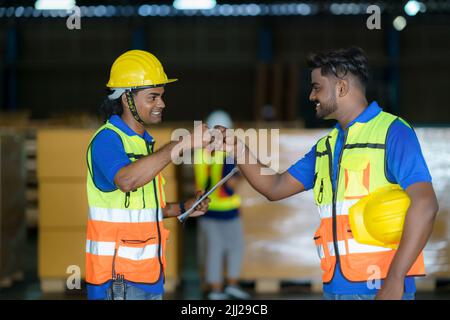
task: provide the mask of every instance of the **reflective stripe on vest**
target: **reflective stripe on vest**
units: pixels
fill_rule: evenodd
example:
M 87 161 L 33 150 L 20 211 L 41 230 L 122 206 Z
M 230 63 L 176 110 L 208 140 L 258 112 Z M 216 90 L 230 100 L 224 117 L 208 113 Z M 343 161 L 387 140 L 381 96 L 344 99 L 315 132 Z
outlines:
M 336 214 L 339 215 L 348 215 L 349 209 L 349 208 L 355 204 L 359 200 L 346 200 L 348 201 L 344 201 L 338 202 L 336 204 Z M 332 218 L 332 204 L 328 204 L 330 205 L 322 205 L 318 206 L 319 215 L 321 219 L 330 218 Z
M 105 208 L 89 207 L 89 219 L 91 220 L 107 222 L 124 223 L 134 223 L 153 222 L 162 221 L 163 217 L 162 210 L 158 210 L 158 219 L 156 213 L 157 209 L 137 209 L 133 210 L 123 209 L 115 209 Z
M 342 255 L 359 253 L 370 253 L 377 252 L 390 251 L 391 249 L 376 246 L 360 244 L 353 239 L 348 239 L 346 247 L 346 241 L 342 240 L 338 242 L 339 253 L 342 257 Z M 328 242 L 327 245 L 330 256 L 335 256 L 334 242 Z M 325 256 L 322 243 L 321 245 L 316 246 L 318 254 L 321 259 L 325 258 Z M 348 245 L 348 250 L 346 249 Z
M 121 274 L 128 281 L 151 284 L 159 280 L 166 262 L 164 253 L 169 233 L 164 227 L 162 209 L 165 204 L 165 197 L 163 189 L 164 179 L 160 173 L 150 183 L 133 191 L 124 193 L 118 189 L 108 192 L 102 192 L 94 183 L 90 144 L 87 154 L 88 171 L 87 186 L 87 191 L 89 206 L 89 216 L 87 230 L 86 255 L 86 282 L 92 284 L 103 284 Z M 138 136 L 129 136 L 108 122 L 98 130 L 96 134 L 102 130 L 111 130 L 117 133 L 121 139 L 125 152 L 129 158 L 133 162 L 152 153 L 154 147 Z
M 334 151 L 338 135 L 338 129 L 333 129 L 329 135 L 319 140 L 316 146 L 316 160 L 314 188 L 314 198 L 319 211 L 321 222 L 314 238 L 321 263 L 323 274 L 323 282 L 328 283 L 333 278 L 336 262 L 340 262 L 341 271 L 345 278 L 351 281 L 365 281 L 374 274 L 368 272 L 373 266 L 379 269 L 380 278 L 385 278 L 396 250 L 358 243 L 353 237 L 348 219 L 349 208 L 359 200 L 374 190 L 393 183 L 386 178 L 386 142 L 388 131 L 392 123 L 398 118 L 386 112 L 382 112 L 365 124 L 357 122 L 348 128 L 345 134 L 343 147 L 338 162 L 338 174 L 335 188 L 332 183 L 334 156 Z M 422 275 L 425 273 L 422 253 L 409 271 L 407 275 Z
M 124 246 L 120 246 L 118 250 L 118 257 L 126 258 L 131 260 L 138 261 L 147 259 L 151 259 L 157 257 L 158 253 L 158 250 L 159 246 L 157 245 L 146 245 L 145 247 L 141 248 L 128 247 Z
M 114 256 L 115 252 L 115 246 L 116 242 L 96 241 L 87 240 L 86 245 L 86 253 L 103 256 Z

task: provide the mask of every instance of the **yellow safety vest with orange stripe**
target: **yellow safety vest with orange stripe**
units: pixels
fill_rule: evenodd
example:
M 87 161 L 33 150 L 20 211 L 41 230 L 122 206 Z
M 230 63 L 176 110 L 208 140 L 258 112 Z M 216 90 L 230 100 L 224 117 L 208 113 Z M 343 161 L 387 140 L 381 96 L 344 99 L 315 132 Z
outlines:
M 223 177 L 223 166 L 226 159 L 226 153 L 219 151 L 214 152 L 212 155 L 203 149 L 197 149 L 194 154 L 194 171 L 197 190 L 205 190 L 205 188 L 210 188 L 217 184 Z M 224 189 L 223 184 L 213 192 L 210 196 L 209 210 L 220 211 L 228 211 L 239 208 L 242 200 L 238 194 L 228 195 Z
M 390 126 L 398 117 L 385 112 L 381 113 L 366 123 L 357 122 L 350 126 L 345 133 L 344 143 L 338 164 L 338 172 L 336 186 L 332 185 L 334 150 L 338 135 L 338 128 L 333 129 L 328 136 L 321 138 L 316 145 L 316 155 L 314 193 L 315 202 L 318 207 L 321 223 L 315 234 L 314 239 L 321 262 L 324 283 L 330 282 L 333 277 L 336 263 L 339 262 L 344 277 L 350 281 L 361 282 L 370 279 L 382 279 L 386 277 L 388 271 L 396 250 L 383 247 L 362 244 L 357 242 L 352 235 L 348 217 L 349 208 L 359 200 L 373 191 L 381 187 L 395 184 L 388 180 L 386 172 L 386 140 Z M 424 275 L 425 271 L 422 252 L 406 275 Z
M 87 192 L 89 207 L 89 217 L 87 227 L 86 260 L 86 282 L 90 284 L 99 285 L 119 276 L 131 282 L 150 284 L 157 283 L 166 265 L 165 252 L 166 242 L 170 232 L 164 228 L 162 210 L 165 206 L 165 195 L 163 190 L 164 180 L 161 174 L 157 176 L 149 183 L 144 186 L 130 192 L 125 193 L 118 189 L 108 192 L 102 191 L 95 185 L 92 168 L 91 142 L 87 151 L 87 163 L 88 167 L 87 184 Z M 137 135 L 129 136 L 113 125 L 108 122 L 98 130 L 93 139 L 101 130 L 112 130 L 118 134 L 122 141 L 125 152 L 132 162 L 153 152 L 154 143 L 149 143 Z

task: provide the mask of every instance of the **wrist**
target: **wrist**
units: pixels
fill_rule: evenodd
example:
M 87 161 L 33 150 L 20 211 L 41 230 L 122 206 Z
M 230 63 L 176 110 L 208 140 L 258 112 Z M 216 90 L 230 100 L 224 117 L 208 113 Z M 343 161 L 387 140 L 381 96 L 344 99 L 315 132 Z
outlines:
M 404 282 L 406 276 L 407 275 L 401 272 L 395 272 L 394 270 L 390 270 L 387 275 L 386 280 L 387 280 L 395 282 Z
M 244 144 L 238 140 L 237 139 L 234 148 L 234 159 L 237 160 L 241 159 L 245 154 L 246 148 L 245 144 Z
M 184 201 L 180 201 L 179 204 L 180 214 L 184 213 L 186 210 L 185 206 L 185 202 Z

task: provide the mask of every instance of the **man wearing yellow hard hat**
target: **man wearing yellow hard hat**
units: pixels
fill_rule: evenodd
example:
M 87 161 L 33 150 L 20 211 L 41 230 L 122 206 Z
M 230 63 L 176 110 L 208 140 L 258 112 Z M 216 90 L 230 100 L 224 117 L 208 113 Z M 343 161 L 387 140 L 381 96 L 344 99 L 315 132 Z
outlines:
M 170 142 L 155 151 L 155 141 L 146 130 L 146 125 L 152 127 L 161 122 L 165 106 L 163 99 L 166 84 L 178 79 L 168 79 L 159 60 L 149 52 L 138 50 L 131 50 L 118 57 L 113 63 L 107 85 L 110 93 L 100 109 L 106 123 L 97 131 L 92 139 L 87 151 L 88 176 L 87 181 L 87 191 L 89 206 L 86 252 L 86 279 L 89 299 L 100 299 L 121 300 L 128 299 L 139 300 L 162 299 L 165 268 L 166 264 L 165 251 L 169 233 L 164 227 L 163 218 L 177 216 L 195 203 L 196 197 L 180 203 L 166 203 L 164 191 L 165 182 L 161 172 L 171 161 L 173 150 L 190 151 L 193 147 L 201 148 L 209 142 L 206 134 L 203 140 L 198 142 L 193 139 L 193 135 L 187 135 L 180 141 Z M 207 211 L 209 198 L 196 207 L 192 216 L 199 216 Z
M 241 172 L 255 189 L 272 201 L 283 199 L 306 190 L 313 189 L 315 202 L 319 210 L 320 225 L 314 236 L 322 272 L 324 299 L 342 300 L 353 299 L 415 299 L 415 276 L 423 276 L 425 272 L 422 251 L 431 233 L 438 206 L 430 175 L 417 138 L 411 126 L 399 117 L 383 111 L 375 101 L 368 103 L 365 92 L 369 75 L 367 58 L 361 48 L 352 47 L 311 55 L 308 61 L 311 72 L 311 92 L 309 98 L 313 103 L 318 118 L 337 120 L 337 124 L 327 135 L 320 139 L 305 156 L 283 173 L 263 174 L 261 169 L 269 170 L 264 165 L 254 162 L 255 158 L 243 142 L 235 137 L 224 139 L 227 152 L 233 152 Z M 226 128 L 219 128 L 225 133 Z

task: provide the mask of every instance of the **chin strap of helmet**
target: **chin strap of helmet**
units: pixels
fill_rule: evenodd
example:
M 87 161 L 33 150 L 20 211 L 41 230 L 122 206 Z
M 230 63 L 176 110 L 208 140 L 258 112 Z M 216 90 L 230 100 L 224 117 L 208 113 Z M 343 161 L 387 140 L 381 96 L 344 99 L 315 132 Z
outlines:
M 125 91 L 128 106 L 135 120 L 142 124 L 143 125 L 145 125 L 145 123 L 141 118 L 138 113 L 136 106 L 133 99 L 131 90 L 126 90 L 126 93 Z

